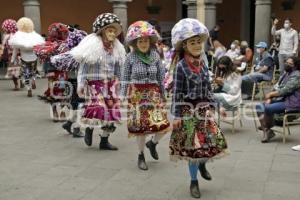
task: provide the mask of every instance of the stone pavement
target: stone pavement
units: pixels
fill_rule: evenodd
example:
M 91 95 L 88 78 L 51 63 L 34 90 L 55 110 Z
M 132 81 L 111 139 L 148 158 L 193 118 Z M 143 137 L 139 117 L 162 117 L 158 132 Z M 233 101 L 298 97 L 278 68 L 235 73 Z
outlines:
M 118 146 L 120 150 L 116 152 L 98 151 L 99 134 L 94 134 L 94 143 L 92 147 L 88 148 L 81 139 L 75 139 L 62 130 L 60 123 L 53 123 L 49 116 L 49 106 L 37 100 L 36 95 L 41 93 L 46 86 L 46 80 L 38 80 L 37 88 L 32 99 L 26 97 L 26 91 L 12 92 L 11 81 L 0 81 L 0 200 L 169 200 L 180 200 L 191 199 L 189 195 L 189 178 L 186 162 L 170 163 L 168 155 L 168 146 L 169 134 L 164 138 L 158 146 L 160 161 L 155 161 L 150 158 L 149 151 L 144 152 L 150 169 L 146 172 L 139 170 L 136 165 L 137 159 L 137 148 L 134 139 L 128 139 L 125 124 L 118 128 L 116 134 L 111 136 L 112 143 Z M 208 200 L 295 200 L 300 198 L 300 153 L 292 151 L 290 147 L 300 143 L 299 127 L 292 127 L 292 135 L 288 137 L 286 145 L 281 143 L 281 136 L 277 136 L 270 144 L 260 144 L 261 135 L 254 130 L 253 122 L 244 120 L 244 128 L 237 128 L 236 134 L 232 134 L 229 125 L 222 125 L 224 131 L 228 141 L 231 155 L 207 165 L 214 178 L 210 183 L 199 178 L 202 195 L 201 199 Z

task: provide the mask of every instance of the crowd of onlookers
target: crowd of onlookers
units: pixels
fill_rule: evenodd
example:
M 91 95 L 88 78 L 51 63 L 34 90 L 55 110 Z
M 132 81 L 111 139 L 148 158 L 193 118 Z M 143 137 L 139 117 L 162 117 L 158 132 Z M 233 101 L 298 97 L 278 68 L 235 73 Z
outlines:
M 228 49 L 218 40 L 218 35 L 221 28 L 217 25 L 210 32 L 210 38 L 207 45 L 207 52 L 210 62 L 210 67 L 213 74 L 213 82 L 215 86 L 214 94 L 222 109 L 227 110 L 233 109 L 238 107 L 242 104 L 242 99 L 247 100 L 254 100 L 256 95 L 260 92 L 258 85 L 263 82 L 270 86 L 270 92 L 264 96 L 265 101 L 256 105 L 256 110 L 260 123 L 259 129 L 263 132 L 262 142 L 265 143 L 275 136 L 274 131 L 271 129 L 274 125 L 274 115 L 281 115 L 287 112 L 300 112 L 300 59 L 298 56 L 298 49 L 299 39 L 297 31 L 292 28 L 292 22 L 289 18 L 284 21 L 283 28 L 278 29 L 278 20 L 275 18 L 270 32 L 273 37 L 273 43 L 269 46 L 266 41 L 261 41 L 255 44 L 254 51 L 250 48 L 247 41 L 234 40 Z M 300 145 L 292 148 L 300 152 Z

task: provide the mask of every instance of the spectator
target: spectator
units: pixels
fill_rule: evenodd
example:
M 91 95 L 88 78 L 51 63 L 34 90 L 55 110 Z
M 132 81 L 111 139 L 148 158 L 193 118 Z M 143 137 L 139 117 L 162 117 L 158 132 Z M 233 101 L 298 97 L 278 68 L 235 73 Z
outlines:
M 214 96 L 216 100 L 217 100 L 221 107 L 221 111 L 225 109 L 231 110 L 232 108 L 236 107 L 242 102 L 241 93 L 241 86 L 242 80 L 241 76 L 237 73 L 236 72 L 236 68 L 231 60 L 228 56 L 224 56 L 219 59 L 217 66 L 217 72 L 215 82 L 218 86 L 218 89 L 215 91 Z
M 273 76 L 273 70 L 274 64 L 273 59 L 267 50 L 267 44 L 264 42 L 259 42 L 256 46 L 258 55 L 255 61 L 255 63 L 253 67 L 255 71 L 251 73 L 242 77 L 242 92 L 247 95 L 248 99 L 249 98 L 251 94 L 253 86 L 253 83 L 255 83 L 263 81 L 268 81 L 272 80 Z
M 280 77 L 279 81 L 274 90 L 266 95 L 266 102 L 256 105 L 257 113 L 261 125 L 261 129 L 263 132 L 263 137 L 262 142 L 265 143 L 275 136 L 274 132 L 271 129 L 273 125 L 273 114 L 280 114 L 286 111 L 295 111 L 300 110 L 300 60 L 298 57 L 297 59 L 290 57 L 292 58 L 288 58 L 285 64 L 285 73 Z
M 236 57 L 233 62 L 236 67 L 237 67 L 237 71 L 241 73 L 242 74 L 246 71 L 246 67 L 250 65 L 251 65 L 253 57 L 253 51 L 249 47 L 247 41 L 242 41 L 241 43 L 240 52 L 240 56 Z
M 233 41 L 231 45 L 229 50 L 227 51 L 225 55 L 229 57 L 233 60 L 239 56 L 240 54 L 240 46 L 239 46 L 240 44 L 238 40 L 234 40 L 236 41 Z
M 279 52 L 278 59 L 279 57 L 279 64 L 281 76 L 283 74 L 284 70 L 284 63 L 287 58 L 292 56 L 296 56 L 298 51 L 298 42 L 299 44 L 298 34 L 296 30 L 292 28 L 292 23 L 291 19 L 286 18 L 284 22 L 284 28 L 280 29 L 281 30 L 276 30 L 277 25 L 279 21 L 278 19 L 275 19 L 271 30 L 271 34 L 274 36 L 279 35 L 281 39 L 280 41 Z
M 216 47 L 214 45 L 214 41 L 217 40 L 218 40 L 219 33 L 220 29 L 220 26 L 219 25 L 215 25 L 213 29 L 211 30 L 210 30 L 209 34 L 209 38 L 208 43 L 209 41 L 208 45 L 210 48 L 208 49 L 215 49 Z
M 214 52 L 213 57 L 217 60 L 218 60 L 223 56 L 224 56 L 226 52 L 226 48 L 217 40 L 214 40 L 213 43 L 214 48 Z
M 241 74 L 242 74 L 246 71 L 247 61 L 246 54 L 246 50 L 245 48 L 241 48 L 240 52 L 241 54 L 233 60 L 233 63 L 236 67 L 236 71 L 240 73 Z
M 251 48 L 249 46 L 247 41 L 243 41 L 241 42 L 241 46 L 240 48 L 241 54 L 244 54 L 246 58 L 246 62 L 249 63 L 251 63 L 253 58 L 253 52 Z
M 275 64 L 278 69 L 279 69 L 279 63 L 278 56 L 279 52 L 280 40 L 280 36 L 278 35 L 276 36 L 274 36 L 274 41 L 269 51 L 273 58 Z

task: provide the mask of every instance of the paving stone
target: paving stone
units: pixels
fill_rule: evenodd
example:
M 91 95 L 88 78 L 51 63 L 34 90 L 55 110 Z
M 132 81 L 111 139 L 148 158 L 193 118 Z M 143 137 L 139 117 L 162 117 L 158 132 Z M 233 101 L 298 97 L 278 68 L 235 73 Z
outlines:
M 13 92 L 8 88 L 8 81 L 0 81 L 0 88 L 1 95 L 0 100 L 2 107 L 0 118 L 0 200 L 61 200 L 109 200 L 113 199 L 124 200 L 187 200 L 191 199 L 189 192 L 189 173 L 186 161 L 170 162 L 168 145 L 170 134 L 165 135 L 157 147 L 160 158 L 157 162 L 152 159 L 147 148 L 145 150 L 146 161 L 149 167 L 149 171 L 140 171 L 137 166 L 137 148 L 135 138 L 128 139 L 126 131 L 126 121 L 119 126 L 115 134 L 111 135 L 110 141 L 119 147 L 119 152 L 102 151 L 98 149 L 100 131 L 96 130 L 93 137 L 94 141 L 92 147 L 88 147 L 84 144 L 83 139 L 76 139 L 62 130 L 61 123 L 52 123 L 49 114 L 49 106 L 37 100 L 36 96 L 30 99 L 26 97 L 26 91 Z M 236 133 L 232 134 L 230 125 L 222 125 L 229 147 L 230 155 L 206 165 L 213 177 L 213 181 L 206 181 L 198 174 L 200 189 L 202 193 L 202 199 L 211 200 L 237 200 L 241 199 L 270 200 L 284 199 L 288 200 L 297 199 L 300 195 L 298 187 L 300 178 L 300 153 L 292 151 L 291 147 L 300 143 L 300 136 L 296 134 L 298 127 L 292 127 L 293 134 L 289 136 L 286 144 L 282 143 L 279 135 L 271 143 L 265 144 L 260 143 L 261 133 L 255 131 L 253 122 L 243 119 L 243 128 L 238 127 Z M 46 84 L 46 80 L 37 80 L 38 88 L 33 94 L 41 94 Z

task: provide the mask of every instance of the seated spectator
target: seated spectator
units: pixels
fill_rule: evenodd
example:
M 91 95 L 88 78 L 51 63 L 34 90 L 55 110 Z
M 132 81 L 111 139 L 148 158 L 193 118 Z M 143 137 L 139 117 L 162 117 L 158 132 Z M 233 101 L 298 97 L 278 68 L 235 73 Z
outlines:
M 241 47 L 240 48 L 242 53 L 242 51 L 246 52 L 244 53 L 246 57 L 246 61 L 247 63 L 251 63 L 253 58 L 253 52 L 251 48 L 249 46 L 247 41 L 242 41 L 241 43 Z
M 246 57 L 244 52 L 243 51 L 242 49 L 241 51 L 241 55 L 234 59 L 233 62 L 234 66 L 236 66 L 236 71 L 240 73 L 241 74 L 242 74 L 246 71 L 247 63 Z
M 230 110 L 235 107 L 239 106 L 242 101 L 241 94 L 241 84 L 242 80 L 240 74 L 236 73 L 236 69 L 231 60 L 228 56 L 224 56 L 219 59 L 219 60 L 217 64 L 217 72 L 216 76 L 215 81 L 218 87 L 214 92 L 214 96 L 217 101 L 220 105 L 221 111 L 225 109 Z
M 239 56 L 240 54 L 240 46 L 239 46 L 240 44 L 238 40 L 234 40 L 236 41 L 233 41 L 231 45 L 229 50 L 227 51 L 225 55 L 229 57 L 233 60 Z
M 242 75 L 246 70 L 247 66 L 251 65 L 253 57 L 253 51 L 249 47 L 247 42 L 246 41 L 242 41 L 241 43 L 240 52 L 240 56 L 237 57 L 233 62 L 236 67 L 237 67 L 237 71 L 241 73 Z
M 263 81 L 271 81 L 273 77 L 273 72 L 274 64 L 272 56 L 268 53 L 267 48 L 267 44 L 264 42 L 259 42 L 256 46 L 258 55 L 256 59 L 253 67 L 254 71 L 242 77 L 242 93 L 247 95 L 248 99 L 251 95 L 252 90 L 253 86 L 253 83 L 257 83 Z
M 225 45 L 224 47 L 218 40 L 216 40 L 213 42 L 214 48 L 214 52 L 213 56 L 216 60 L 217 61 L 223 56 L 225 55 L 226 51 Z
M 207 41 L 207 51 L 210 51 L 215 49 L 215 47 L 213 43 L 216 40 L 218 40 L 219 30 L 220 32 L 220 27 L 219 25 L 215 25 L 211 31 L 210 29 L 209 36 L 209 37 Z
M 266 95 L 266 102 L 256 105 L 257 113 L 261 126 L 260 128 L 263 132 L 263 137 L 262 142 L 265 143 L 269 142 L 269 140 L 275 136 L 275 135 L 271 128 L 273 127 L 273 114 L 279 114 L 287 112 L 294 112 L 300 110 L 300 58 L 288 58 L 285 64 L 285 73 L 280 77 L 279 82 L 275 85 L 274 90 Z

